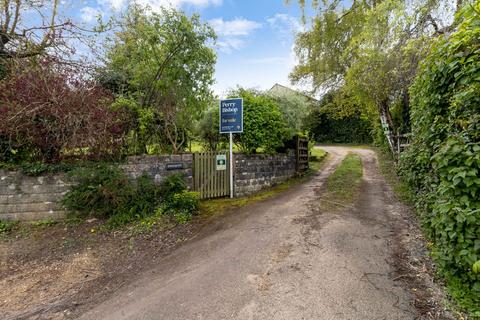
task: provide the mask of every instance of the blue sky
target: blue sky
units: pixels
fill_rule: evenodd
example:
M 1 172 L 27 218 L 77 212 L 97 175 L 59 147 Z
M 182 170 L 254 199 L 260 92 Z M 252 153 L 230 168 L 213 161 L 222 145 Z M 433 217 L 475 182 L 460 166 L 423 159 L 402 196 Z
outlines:
M 287 6 L 283 0 L 137 0 L 137 2 L 150 5 L 154 9 L 162 5 L 172 6 L 183 10 L 189 14 L 198 13 L 204 21 L 209 22 L 217 32 L 218 38 L 216 49 L 218 56 L 216 71 L 216 83 L 213 88 L 216 94 L 221 95 L 229 88 L 233 88 L 239 85 L 245 87 L 255 87 L 261 89 L 268 89 L 276 83 L 290 86 L 288 75 L 296 62 L 293 52 L 294 34 L 302 29 L 300 21 L 301 11 L 296 1 Z M 94 24 L 98 13 L 106 17 L 119 12 L 127 6 L 129 0 L 92 0 L 66 1 L 62 2 L 65 7 L 65 12 L 74 16 L 74 20 L 80 21 L 86 25 Z

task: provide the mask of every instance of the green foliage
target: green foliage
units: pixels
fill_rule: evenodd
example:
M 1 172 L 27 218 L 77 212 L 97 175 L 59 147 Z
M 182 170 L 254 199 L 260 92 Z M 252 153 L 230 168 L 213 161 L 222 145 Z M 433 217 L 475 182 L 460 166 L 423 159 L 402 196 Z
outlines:
M 99 78 L 104 81 L 105 86 L 113 88 L 123 100 L 118 103 L 127 105 L 134 115 L 132 143 L 138 144 L 137 149 L 143 152 L 148 144 L 169 145 L 173 152 L 177 152 L 186 144 L 192 122 L 200 117 L 201 113 L 210 103 L 212 94 L 210 87 L 213 82 L 213 75 L 216 58 L 214 51 L 209 45 L 216 37 L 212 29 L 208 24 L 201 22 L 198 15 L 188 16 L 179 10 L 162 8 L 159 13 L 137 5 L 132 5 L 119 23 L 122 29 L 115 36 L 108 49 L 106 68 L 100 71 Z
M 434 45 L 411 89 L 413 142 L 401 158 L 401 172 L 408 182 L 418 193 L 417 205 L 424 224 L 434 244 L 433 255 L 440 271 L 447 279 L 450 290 L 453 296 L 459 299 L 460 305 L 469 310 L 473 315 L 480 316 L 480 274 L 473 272 L 472 266 L 480 259 L 480 97 L 479 69 L 480 71 L 480 0 L 473 6 L 467 6 L 457 18 L 458 28 L 450 37 L 442 37 Z
M 226 135 L 220 134 L 219 121 L 219 106 L 220 105 L 216 104 L 211 107 L 205 112 L 200 120 L 197 125 L 197 133 L 202 143 L 203 147 L 207 150 L 217 150 L 220 143 L 226 141 Z
M 285 90 L 269 91 L 267 95 L 274 99 L 284 117 L 290 135 L 292 136 L 300 132 L 304 131 L 306 119 L 310 110 L 316 101 L 298 92 L 285 88 Z
M 147 216 L 153 214 L 160 201 L 160 189 L 154 184 L 153 179 L 145 175 L 141 176 L 135 181 L 129 178 L 119 169 L 112 166 L 102 165 L 92 168 L 83 168 L 73 171 L 72 174 L 78 182 L 64 197 L 63 202 L 67 209 L 79 213 L 83 216 L 93 216 L 101 218 L 109 218 L 111 226 L 119 226 L 124 224 Z
M 180 193 L 181 193 L 187 190 L 187 186 L 183 175 L 181 174 L 172 174 L 163 180 L 160 186 L 161 193 L 163 198 L 167 201 L 168 201 L 173 198 L 175 194 Z
M 157 187 L 152 178 L 145 174 L 135 180 L 128 178 L 122 170 L 113 166 L 99 165 L 94 167 L 83 168 L 74 170 L 71 174 L 78 183 L 64 196 L 63 203 L 67 209 L 83 216 L 92 216 L 108 220 L 108 226 L 114 228 L 136 221 L 143 221 L 150 223 L 158 219 L 158 215 L 163 214 L 173 216 L 178 222 L 183 223 L 187 221 L 198 211 L 199 197 L 197 193 L 187 191 L 186 183 L 183 176 L 179 174 L 170 175 Z
M 306 121 L 305 128 L 316 141 L 323 143 L 355 143 L 362 144 L 372 142 L 372 128 L 370 120 L 356 111 L 349 110 L 348 113 L 342 110 L 340 98 L 335 99 L 335 93 L 330 93 L 325 96 L 317 107 L 312 109 Z
M 18 222 L 16 221 L 8 221 L 0 220 L 0 235 L 10 233 L 18 224 Z
M 425 56 L 432 39 L 439 34 L 432 25 L 447 25 L 444 12 L 455 10 L 455 0 L 416 0 L 412 1 L 398 0 L 383 0 L 379 1 L 365 0 L 348 2 L 332 0 L 323 1 L 312 1 L 313 6 L 318 9 L 307 30 L 297 35 L 295 50 L 299 61 L 290 76 L 295 83 L 304 81 L 311 84 L 316 92 L 323 92 L 327 89 L 337 90 L 336 95 L 346 93 L 342 100 L 352 102 L 345 105 L 354 110 L 360 109 L 362 117 L 370 121 L 370 126 L 381 134 L 385 133 L 377 124 L 381 118 L 392 132 L 409 132 L 409 103 L 408 90 L 417 71 L 418 64 Z M 456 1 L 459 6 L 469 1 Z M 388 136 L 389 143 L 393 145 L 393 140 Z M 305 5 L 305 1 L 299 0 L 300 5 Z
M 97 165 L 99 166 L 88 168 L 80 168 L 71 172 L 71 175 L 78 181 L 78 185 L 73 186 L 63 199 L 63 203 L 67 209 L 77 212 L 84 216 L 93 216 L 101 218 L 107 218 L 123 212 L 127 210 L 128 205 L 135 194 L 135 188 L 131 180 L 118 168 L 106 165 Z
M 198 212 L 199 204 L 199 194 L 195 192 L 190 192 L 185 190 L 174 194 L 171 199 L 166 202 L 165 209 L 166 213 L 173 214 L 178 223 L 184 223 L 189 220 L 190 220 L 193 215 Z
M 267 153 L 273 153 L 279 148 L 283 147 L 285 141 L 291 138 L 288 131 L 287 125 L 277 103 L 271 98 L 265 95 L 252 90 L 238 89 L 237 91 L 230 93 L 230 96 L 243 98 L 244 104 L 244 132 L 241 134 L 235 134 L 234 137 L 235 142 L 243 152 L 250 153 L 255 153 L 258 148 L 262 148 Z

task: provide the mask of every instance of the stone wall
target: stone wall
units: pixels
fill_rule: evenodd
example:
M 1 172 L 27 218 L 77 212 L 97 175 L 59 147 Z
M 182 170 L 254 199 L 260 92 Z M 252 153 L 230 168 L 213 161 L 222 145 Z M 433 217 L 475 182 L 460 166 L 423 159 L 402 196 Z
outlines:
M 136 156 L 128 158 L 127 164 L 121 166 L 122 169 L 131 177 L 136 179 L 144 173 L 146 173 L 154 179 L 156 183 L 160 183 L 165 177 L 175 173 L 180 173 L 184 175 L 189 189 L 193 189 L 193 180 L 192 176 L 193 172 L 193 154 L 187 154 L 175 155 L 149 156 Z
M 75 182 L 70 180 L 66 174 L 60 174 L 45 176 L 33 177 L 25 176 L 19 172 L 0 170 L 0 220 L 29 220 L 58 219 L 65 216 L 65 209 L 59 204 L 64 195 Z M 192 164 L 193 158 L 192 154 L 185 154 L 181 155 L 153 156 L 129 157 L 127 164 L 119 166 L 132 178 L 138 178 L 144 171 L 151 176 L 158 184 L 167 176 L 174 173 L 184 173 L 189 187 L 191 188 L 192 184 Z
M 57 219 L 65 216 L 65 211 L 59 203 L 63 196 L 69 189 L 72 184 L 64 174 L 60 174 L 47 176 L 33 177 L 26 176 L 18 172 L 0 170 L 0 219 L 11 220 L 28 220 Z
M 47 176 L 33 177 L 26 176 L 18 172 L 0 170 L 0 219 L 27 220 L 56 219 L 65 217 L 65 211 L 60 202 L 63 196 L 74 183 L 64 174 L 59 174 Z M 295 154 L 261 155 L 252 155 L 236 154 L 234 167 L 235 183 L 235 196 L 244 196 L 254 193 L 262 189 L 284 181 L 295 176 Z M 137 178 L 145 172 L 153 178 L 158 184 L 166 177 L 174 173 L 182 173 L 186 178 L 187 184 L 192 190 L 193 154 L 181 154 L 183 155 L 147 156 L 130 157 L 126 163 L 120 166 L 130 177 Z
M 290 154 L 262 155 L 252 155 L 236 154 L 235 157 L 234 179 L 235 193 L 236 196 L 245 196 L 256 192 L 260 190 L 288 180 L 296 175 L 296 156 L 291 152 Z

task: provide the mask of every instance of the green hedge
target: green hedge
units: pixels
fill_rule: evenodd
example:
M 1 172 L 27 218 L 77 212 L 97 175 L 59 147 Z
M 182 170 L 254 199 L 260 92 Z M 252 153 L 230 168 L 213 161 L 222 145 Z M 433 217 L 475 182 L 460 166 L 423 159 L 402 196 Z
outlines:
M 411 113 L 413 140 L 410 147 L 401 157 L 401 172 L 416 192 L 418 197 L 417 205 L 423 222 L 433 242 L 433 256 L 442 275 L 446 277 L 451 294 L 475 317 L 480 315 L 480 233 L 480 1 L 473 6 L 468 5 L 457 19 L 460 23 L 454 33 L 447 38 L 443 37 L 435 43 L 427 59 L 423 62 L 418 75 L 411 89 L 412 105 Z

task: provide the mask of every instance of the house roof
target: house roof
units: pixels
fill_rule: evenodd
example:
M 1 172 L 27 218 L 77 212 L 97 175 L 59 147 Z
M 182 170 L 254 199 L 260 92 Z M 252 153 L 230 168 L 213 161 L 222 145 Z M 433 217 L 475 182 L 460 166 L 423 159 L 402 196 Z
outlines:
M 308 100 L 318 102 L 318 100 L 302 92 L 288 87 L 277 83 L 267 92 L 271 93 L 289 94 L 293 94 L 301 96 L 307 98 Z

